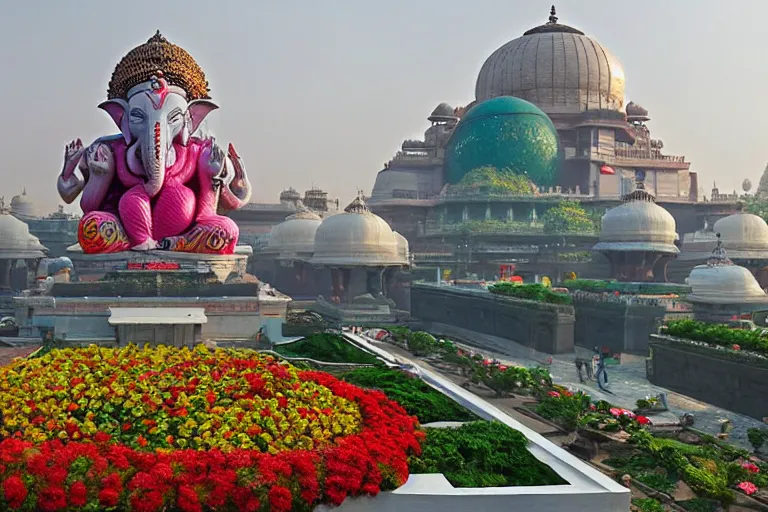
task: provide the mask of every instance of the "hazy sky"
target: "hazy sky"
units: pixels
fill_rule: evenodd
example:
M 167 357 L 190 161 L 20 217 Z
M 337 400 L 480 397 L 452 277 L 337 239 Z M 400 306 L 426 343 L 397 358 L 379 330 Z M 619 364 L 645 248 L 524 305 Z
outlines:
M 109 117 L 95 106 L 105 99 L 107 84 L 116 63 L 131 48 L 146 41 L 158 28 L 169 40 L 189 50 L 208 75 L 212 97 L 222 107 L 208 118 L 220 141 L 234 143 L 242 155 L 255 188 L 253 201 L 274 202 L 282 189 L 292 186 L 301 191 L 316 184 L 347 203 L 359 187 L 369 193 L 376 175 L 404 139 L 422 135 L 428 124 L 426 118 L 439 101 L 462 106 L 473 100 L 476 75 L 487 56 L 499 46 L 547 20 L 551 2 L 528 0 L 393 0 L 383 1 L 139 0 L 117 2 L 109 0 L 0 0 L 0 94 L 5 114 L 0 126 L 5 201 L 25 187 L 47 211 L 60 202 L 55 185 L 66 141 L 79 137 L 89 144 L 95 137 L 116 131 Z M 624 65 L 628 97 L 650 110 L 652 135 L 665 141 L 665 152 L 688 156 L 707 192 L 715 179 L 722 190 L 730 191 L 748 177 L 756 185 L 768 159 L 765 97 L 768 90 L 765 26 L 768 15 L 768 0 L 560 0 L 556 4 L 561 23 L 576 26 L 608 48 Z

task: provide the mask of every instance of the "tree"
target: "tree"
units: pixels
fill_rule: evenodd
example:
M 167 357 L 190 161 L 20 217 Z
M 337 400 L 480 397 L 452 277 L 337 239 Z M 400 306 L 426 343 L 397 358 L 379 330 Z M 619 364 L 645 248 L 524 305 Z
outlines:
M 768 164 L 763 173 L 759 182 L 758 187 L 755 193 L 756 196 L 759 196 L 764 198 L 768 198 Z
M 550 234 L 583 233 L 594 233 L 596 230 L 596 224 L 578 201 L 566 200 L 560 202 L 555 206 L 549 209 L 543 216 L 544 232 Z

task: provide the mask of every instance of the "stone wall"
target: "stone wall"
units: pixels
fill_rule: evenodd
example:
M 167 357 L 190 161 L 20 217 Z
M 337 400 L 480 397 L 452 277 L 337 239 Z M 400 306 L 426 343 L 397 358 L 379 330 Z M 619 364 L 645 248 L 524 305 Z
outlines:
M 582 300 L 576 299 L 574 303 L 576 316 L 574 337 L 576 346 L 592 349 L 596 346 L 601 347 L 608 347 L 615 353 L 632 353 L 647 355 L 648 349 L 648 336 L 656 332 L 666 313 L 665 307 L 659 306 L 650 306 L 617 302 Z
M 506 339 L 545 353 L 568 353 L 574 351 L 574 307 L 565 305 L 554 305 L 496 295 L 489 292 L 437 286 L 418 283 L 411 286 L 411 316 L 422 321 L 446 324 Z
M 768 361 L 750 356 L 692 344 L 666 336 L 652 335 L 650 341 L 651 358 L 648 367 L 648 378 L 651 383 L 728 410 L 758 419 L 768 416 Z

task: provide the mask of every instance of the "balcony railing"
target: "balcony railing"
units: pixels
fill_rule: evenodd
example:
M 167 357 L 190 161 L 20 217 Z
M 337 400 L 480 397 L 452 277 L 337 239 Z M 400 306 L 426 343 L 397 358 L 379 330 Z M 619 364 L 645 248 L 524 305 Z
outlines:
M 684 156 L 668 155 L 663 155 L 657 152 L 635 149 L 615 148 L 615 155 L 617 159 L 647 159 L 675 163 L 686 163 Z

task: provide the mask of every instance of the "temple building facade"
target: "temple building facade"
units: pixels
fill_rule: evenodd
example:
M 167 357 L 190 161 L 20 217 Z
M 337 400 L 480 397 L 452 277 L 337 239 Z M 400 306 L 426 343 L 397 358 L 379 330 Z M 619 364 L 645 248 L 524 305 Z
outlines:
M 636 173 L 644 172 L 644 190 L 674 217 L 678 235 L 693 231 L 708 218 L 711 222 L 735 212 L 737 197 L 719 192 L 704 203 L 699 195 L 698 177 L 684 156 L 666 154 L 664 142 L 651 136 L 649 111 L 637 103 L 625 101 L 625 72 L 621 61 L 598 41 L 578 29 L 561 23 L 553 7 L 547 23 L 526 31 L 491 54 L 482 65 L 476 80 L 474 100 L 465 106 L 452 107 L 444 103 L 439 104 L 428 118 L 430 124 L 422 140 L 405 140 L 396 154 L 377 175 L 368 203 L 371 209 L 409 240 L 416 264 L 433 264 L 438 258 L 451 263 L 460 260 L 457 250 L 462 244 L 453 239 L 442 243 L 445 225 L 492 221 L 518 221 L 532 223 L 533 232 L 540 231 L 536 222 L 550 207 L 564 200 L 574 200 L 594 211 L 605 211 L 622 203 L 622 198 L 634 191 Z M 525 100 L 547 115 L 556 131 L 558 148 L 558 163 L 554 181 L 532 179 L 536 188 L 531 192 L 500 194 L 456 187 L 449 158 L 452 148 L 460 144 L 454 139 L 464 136 L 461 128 L 470 118 L 476 123 L 478 107 L 495 99 L 512 97 Z M 506 226 L 499 229 L 495 241 L 498 247 L 519 246 L 519 230 L 510 231 Z M 529 169 L 517 169 L 530 176 Z

